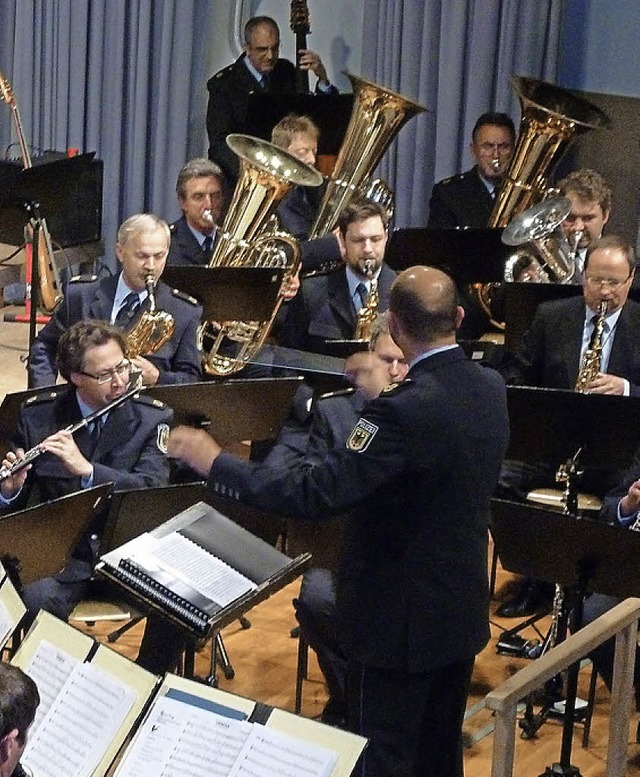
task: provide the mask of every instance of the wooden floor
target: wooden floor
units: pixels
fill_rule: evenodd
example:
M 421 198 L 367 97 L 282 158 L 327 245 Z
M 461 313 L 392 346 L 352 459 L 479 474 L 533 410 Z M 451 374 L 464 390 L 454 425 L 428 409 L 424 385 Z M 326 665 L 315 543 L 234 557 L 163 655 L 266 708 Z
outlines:
M 291 600 L 297 594 L 298 584 L 295 582 L 250 612 L 251 628 L 244 631 L 237 622 L 222 633 L 236 674 L 232 681 L 220 676 L 220 688 L 292 711 L 294 705 L 297 640 L 290 638 L 290 630 L 295 624 Z M 465 724 L 468 746 L 465 752 L 466 777 L 487 777 L 491 772 L 492 717 L 482 704 L 485 694 L 521 668 L 527 660 L 496 655 L 496 641 L 503 630 L 514 625 L 512 621 L 493 619 L 491 641 L 476 662 L 468 705 L 469 716 Z M 605 774 L 609 695 L 605 686 L 598 684 L 596 706 L 589 750 L 581 748 L 582 726 L 576 725 L 572 761 L 584 777 L 598 777 Z M 547 722 L 541 728 L 537 737 L 529 741 L 517 738 L 515 776 L 530 777 L 543 773 L 546 767 L 559 760 L 562 728 L 557 723 Z M 26 388 L 25 370 L 19 358 L 27 349 L 27 327 L 23 324 L 10 324 L 0 321 L 0 356 L 3 366 L 0 376 L 0 396 L 7 392 Z M 303 714 L 311 718 L 319 715 L 326 699 L 326 689 L 314 658 L 311 653 L 309 677 L 304 686 Z M 143 626 L 139 624 L 118 640 L 112 647 L 132 658 L 136 656 Z M 629 775 L 640 775 L 640 747 L 634 743 L 637 716 L 633 716 L 629 734 Z M 198 653 L 196 671 L 202 678 L 209 674 L 209 647 Z M 497 599 L 491 604 L 494 610 L 510 583 L 509 575 L 498 570 Z M 104 641 L 115 623 L 102 623 L 85 630 Z M 581 671 L 580 696 L 586 698 L 590 669 Z M 545 632 L 549 620 L 542 620 L 539 627 Z M 523 636 L 534 638 L 538 636 L 531 630 Z

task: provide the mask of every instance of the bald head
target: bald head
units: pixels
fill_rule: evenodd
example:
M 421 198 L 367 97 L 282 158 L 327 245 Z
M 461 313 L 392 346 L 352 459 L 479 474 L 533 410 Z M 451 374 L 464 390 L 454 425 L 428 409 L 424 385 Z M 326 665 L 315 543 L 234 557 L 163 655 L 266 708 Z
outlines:
M 435 268 L 426 266 L 414 266 L 399 274 L 393 284 L 390 295 L 390 310 L 406 336 L 416 343 L 429 346 L 455 341 L 455 332 L 461 320 L 461 310 L 457 304 L 456 288 L 451 278 L 443 272 Z

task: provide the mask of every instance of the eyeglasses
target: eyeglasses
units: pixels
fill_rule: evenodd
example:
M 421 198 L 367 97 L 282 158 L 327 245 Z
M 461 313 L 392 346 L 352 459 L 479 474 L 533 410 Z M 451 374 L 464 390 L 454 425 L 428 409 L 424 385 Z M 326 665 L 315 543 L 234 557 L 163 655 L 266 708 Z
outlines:
M 127 359 L 125 359 L 112 369 L 103 371 L 95 375 L 87 372 L 81 371 L 80 374 L 93 379 L 97 381 L 98 384 L 103 384 L 110 383 L 116 377 L 125 377 L 131 372 L 131 362 Z
M 586 276 L 585 279 L 589 286 L 595 289 L 607 286 L 613 290 L 617 289 L 628 281 L 631 276 L 630 275 L 624 280 L 608 278 L 603 278 L 592 276 Z
M 488 153 L 495 149 L 500 153 L 508 152 L 512 148 L 512 144 L 507 142 L 496 143 L 484 142 L 479 146 L 483 152 Z

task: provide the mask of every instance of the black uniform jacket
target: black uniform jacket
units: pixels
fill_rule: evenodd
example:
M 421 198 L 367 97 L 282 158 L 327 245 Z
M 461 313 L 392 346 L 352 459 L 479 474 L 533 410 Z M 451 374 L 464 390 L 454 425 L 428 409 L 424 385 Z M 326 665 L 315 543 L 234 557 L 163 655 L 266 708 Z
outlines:
M 343 266 L 339 270 L 303 279 L 298 295 L 287 305 L 286 313 L 281 332 L 281 344 L 285 346 L 320 353 L 326 352 L 325 340 L 353 338 L 356 322 L 356 312 L 350 296 L 348 282 L 346 276 L 346 270 Z M 378 310 L 383 313 L 388 307 L 389 292 L 395 276 L 394 270 L 383 264 L 378 277 L 378 288 L 380 299 Z
M 168 266 L 207 266 L 210 258 L 210 253 L 203 251 L 198 241 L 188 225 L 185 216 L 183 216 L 171 225 L 171 241 L 169 253 L 167 260 Z
M 482 228 L 487 226 L 494 204 L 494 200 L 479 176 L 476 166 L 470 170 L 443 180 L 433 186 L 429 209 L 428 227 L 435 228 L 450 228 L 463 227 Z
M 585 304 L 582 296 L 540 304 L 530 327 L 524 335 L 512 360 L 508 362 L 502 371 L 508 383 L 553 388 L 574 389 L 580 366 L 580 355 L 585 317 Z M 627 379 L 630 383 L 630 395 L 640 396 L 640 304 L 627 300 L 620 314 L 614 333 L 607 373 Z
M 118 280 L 118 276 L 98 280 L 93 276 L 82 276 L 68 283 L 65 298 L 46 325 L 37 336 L 30 351 L 29 368 L 34 388 L 55 384 L 57 374 L 55 358 L 58 341 L 63 332 L 76 322 L 89 319 L 110 320 Z M 193 298 L 168 286 L 160 281 L 157 285 L 155 295 L 158 309 L 171 314 L 175 322 L 175 333 L 156 353 L 145 357 L 160 370 L 158 383 L 167 384 L 197 382 L 201 376 L 201 355 L 198 349 L 196 335 L 202 313 L 202 309 Z M 144 304 L 132 321 L 131 327 L 135 325 L 145 306 Z
M 315 466 L 302 465 L 283 471 L 241 461 L 228 454 L 220 454 L 211 468 L 207 484 L 213 493 L 295 517 L 321 519 L 353 509 L 338 574 L 338 615 L 341 637 L 349 658 L 370 665 L 413 672 L 424 671 L 473 657 L 488 641 L 487 520 L 489 505 L 507 443 L 508 429 L 505 386 L 499 374 L 468 361 L 460 347 L 433 355 L 415 365 L 406 381 L 386 391 L 367 405 L 345 445 L 331 451 Z

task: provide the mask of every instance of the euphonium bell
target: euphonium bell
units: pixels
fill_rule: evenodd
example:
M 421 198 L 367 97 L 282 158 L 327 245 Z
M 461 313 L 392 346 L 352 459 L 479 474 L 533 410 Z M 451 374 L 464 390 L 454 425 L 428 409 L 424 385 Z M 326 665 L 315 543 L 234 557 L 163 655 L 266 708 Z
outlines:
M 415 115 L 427 110 L 424 106 L 411 101 L 399 94 L 372 82 L 345 72 L 351 82 L 353 91 L 353 105 L 352 112 L 342 145 L 309 237 L 313 238 L 328 234 L 336 225 L 340 214 L 363 185 L 366 179 L 376 167 L 389 146 L 405 123 Z
M 291 235 L 276 230 L 271 218 L 278 204 L 293 186 L 321 186 L 322 176 L 318 171 L 268 142 L 247 135 L 233 134 L 227 137 L 227 145 L 240 157 L 241 171 L 224 223 L 218 231 L 209 267 L 285 268 L 285 272 L 278 300 L 270 318 L 265 321 L 246 321 L 206 322 L 200 329 L 199 338 L 204 354 L 204 369 L 211 375 L 225 376 L 240 370 L 262 345 L 269 332 L 282 300 L 284 290 L 299 268 L 300 254 L 298 243 Z M 283 245 L 289 246 L 289 254 L 284 250 Z

